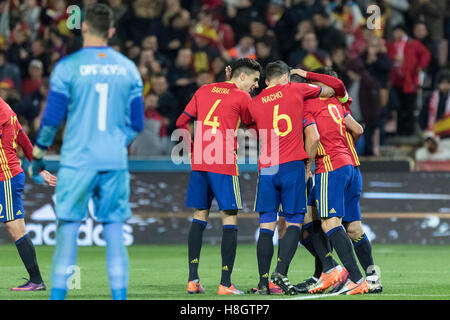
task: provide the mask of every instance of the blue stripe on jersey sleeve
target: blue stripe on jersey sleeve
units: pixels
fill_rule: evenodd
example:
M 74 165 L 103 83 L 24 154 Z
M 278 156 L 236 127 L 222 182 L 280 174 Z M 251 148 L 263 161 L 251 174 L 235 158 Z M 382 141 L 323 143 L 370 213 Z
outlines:
M 131 128 L 136 131 L 139 132 L 143 131 L 144 125 L 144 104 L 142 96 L 138 96 L 140 97 L 135 97 L 131 102 L 131 114 L 130 112 Z
M 44 111 L 43 116 L 41 121 L 41 125 L 46 125 L 58 127 L 61 123 L 65 117 L 68 108 L 69 98 L 65 95 L 56 91 L 50 90 L 48 95 L 46 107 Z

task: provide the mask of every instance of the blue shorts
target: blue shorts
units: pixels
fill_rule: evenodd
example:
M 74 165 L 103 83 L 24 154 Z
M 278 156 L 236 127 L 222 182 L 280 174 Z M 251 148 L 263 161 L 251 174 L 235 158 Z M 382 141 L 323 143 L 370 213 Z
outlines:
M 307 206 L 316 206 L 315 197 L 315 182 L 314 175 L 312 178 L 308 179 L 307 184 Z
M 0 221 L 5 222 L 11 221 L 24 218 L 24 212 L 22 200 L 22 193 L 24 188 L 25 180 L 25 175 L 23 171 L 15 176 L 8 180 L 0 181 Z
M 302 224 L 304 220 L 304 214 L 302 213 L 297 213 L 291 214 L 285 213 L 282 211 L 277 212 L 262 212 L 258 214 L 260 215 L 259 222 L 260 224 L 265 223 L 269 223 L 276 222 L 277 220 L 277 214 L 278 216 L 282 216 L 284 217 L 286 222 L 291 223 L 295 223 Z
M 98 222 L 107 223 L 121 223 L 132 216 L 129 204 L 130 188 L 130 176 L 128 170 L 98 171 L 78 170 L 78 169 L 66 167 L 61 167 L 58 172 L 58 179 L 56 187 L 56 200 L 55 209 L 57 218 L 70 221 L 80 221 L 87 218 L 89 212 L 88 207 L 89 201 L 92 197 L 94 205 L 94 216 Z
M 238 176 L 229 175 L 203 171 L 192 171 L 190 177 L 186 199 L 186 207 L 202 210 L 209 210 L 214 197 L 217 200 L 219 208 L 221 211 L 242 209 L 241 189 Z
M 316 205 L 320 218 L 344 217 L 345 213 L 345 197 L 347 189 L 353 179 L 354 169 L 353 165 L 347 165 L 345 166 L 330 172 L 319 173 L 315 175 L 315 199 Z
M 352 179 L 345 193 L 345 214 L 343 218 L 343 222 L 347 222 L 360 221 L 361 219 L 360 201 L 360 197 L 362 192 L 362 176 L 359 167 L 354 167 L 354 171 Z
M 277 212 L 282 210 L 284 214 L 306 213 L 306 196 L 305 167 L 303 161 L 291 161 L 293 162 L 284 163 L 278 166 L 278 170 L 274 171 L 272 167 L 262 168 L 259 173 L 258 180 L 254 211 L 259 212 Z M 272 174 L 268 173 L 275 172 Z

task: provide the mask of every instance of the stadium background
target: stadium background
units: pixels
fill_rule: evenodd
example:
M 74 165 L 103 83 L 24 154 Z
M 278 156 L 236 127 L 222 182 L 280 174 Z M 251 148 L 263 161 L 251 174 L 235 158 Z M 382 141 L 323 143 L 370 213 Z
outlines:
M 450 150 L 447 135 L 450 131 L 449 108 L 442 110 L 443 101 L 450 105 L 450 94 L 444 83 L 450 83 L 448 46 L 450 34 L 450 6 L 447 1 L 392 0 L 378 1 L 261 0 L 257 1 L 239 0 L 146 0 L 128 1 L 112 0 L 107 2 L 115 11 L 117 32 L 110 45 L 132 59 L 139 68 L 145 84 L 146 123 L 144 132 L 130 145 L 131 197 L 133 216 L 125 228 L 126 244 L 185 244 L 192 212 L 183 206 L 189 173 L 189 165 L 175 165 L 170 158 L 174 142 L 170 140 L 176 119 L 197 88 L 205 83 L 224 80 L 224 66 L 234 59 L 246 56 L 257 59 L 262 65 L 276 59 L 283 59 L 293 66 L 310 69 L 329 64 L 338 71 L 351 95 L 359 97 L 351 107 L 356 119 L 366 126 L 366 134 L 357 145 L 364 182 L 361 204 L 366 232 L 374 243 L 439 244 L 450 242 Z M 67 20 L 74 17 L 66 9 L 72 4 L 82 9 L 94 0 L 78 2 L 59 0 L 47 1 L 24 0 L 0 2 L 0 96 L 10 104 L 33 142 L 37 132 L 48 89 L 48 78 L 55 63 L 81 46 L 80 30 L 68 28 Z M 54 244 L 55 221 L 52 201 L 53 189 L 33 184 L 29 178 L 24 194 L 27 227 L 35 244 Z M 397 48 L 405 42 L 393 40 L 394 30 L 399 24 L 417 42 L 406 49 L 414 53 L 421 42 L 431 56 L 424 66 L 415 65 L 412 72 L 420 76 L 412 91 L 404 92 L 403 85 L 394 79 L 397 68 L 418 62 L 406 60 L 411 56 L 405 52 L 403 60 L 397 60 Z M 252 212 L 256 179 L 256 165 L 246 164 L 241 166 L 241 178 L 244 209 L 239 221 L 239 242 L 254 242 L 258 223 L 257 215 Z M 100 227 L 91 218 L 81 226 L 80 245 L 103 245 Z M 211 221 L 203 239 L 210 244 L 220 243 L 221 228 L 216 204 L 213 204 Z M 371 14 L 365 11 L 373 3 L 381 9 L 380 30 L 367 28 Z M 63 129 L 47 159 L 49 170 L 56 172 L 58 164 L 58 155 Z M 401 115 L 409 111 L 413 112 L 412 129 L 405 128 Z M 246 141 L 245 148 L 250 159 L 256 155 L 255 141 Z M 0 243 L 10 243 L 5 227 L 0 228 Z M 431 98 L 438 95 L 441 104 Z M 405 108 L 412 101 L 414 108 Z

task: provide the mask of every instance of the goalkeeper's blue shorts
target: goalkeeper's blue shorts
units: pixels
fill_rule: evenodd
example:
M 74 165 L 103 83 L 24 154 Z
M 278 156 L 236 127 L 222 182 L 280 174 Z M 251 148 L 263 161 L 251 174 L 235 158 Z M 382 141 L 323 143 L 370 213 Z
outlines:
M 91 197 L 94 203 L 93 214 L 97 222 L 108 223 L 121 223 L 132 216 L 129 204 L 130 186 L 130 176 L 128 170 L 99 171 L 81 170 L 75 168 L 61 167 L 58 172 L 58 179 L 56 187 L 56 206 L 55 204 L 56 215 L 58 219 L 70 221 L 80 221 L 88 217 L 89 211 L 88 204 Z
M 24 188 L 25 180 L 25 175 L 23 171 L 10 179 L 4 181 L 0 181 L 0 221 L 5 222 L 12 221 L 18 219 L 24 218 L 24 212 L 22 200 L 22 193 Z

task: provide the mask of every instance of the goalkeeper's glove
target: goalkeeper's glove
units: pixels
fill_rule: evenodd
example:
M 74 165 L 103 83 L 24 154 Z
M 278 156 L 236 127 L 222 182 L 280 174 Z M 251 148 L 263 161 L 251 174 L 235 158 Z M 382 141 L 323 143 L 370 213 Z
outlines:
M 40 148 L 36 145 L 33 149 L 33 160 L 31 164 L 28 168 L 28 172 L 29 176 L 33 179 L 35 183 L 40 184 L 45 184 L 45 183 L 44 179 L 40 176 L 40 172 L 45 169 L 45 164 L 43 159 L 46 152 L 46 151 Z

